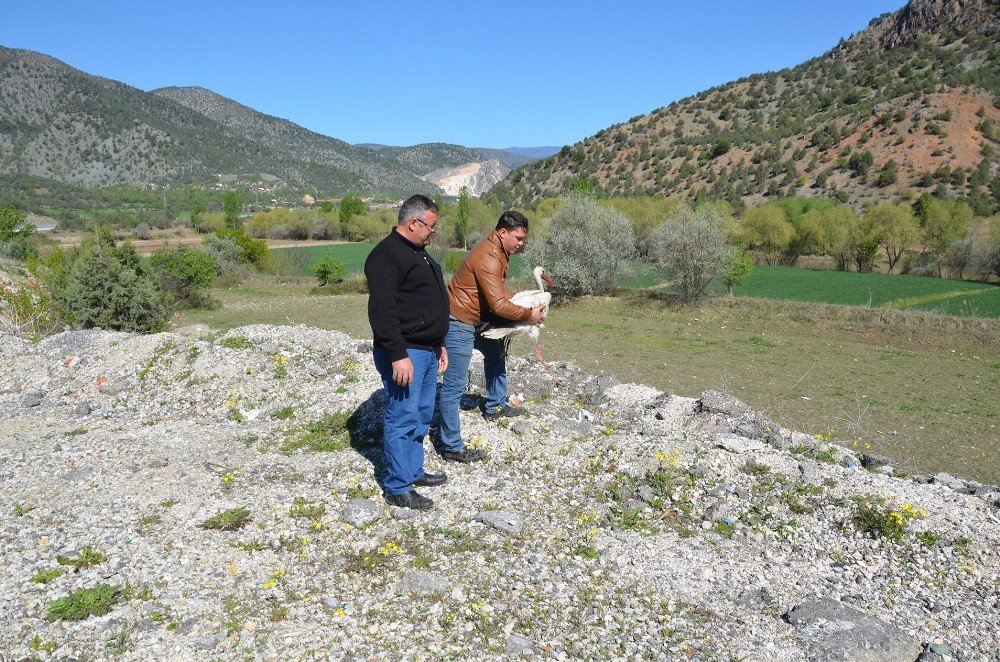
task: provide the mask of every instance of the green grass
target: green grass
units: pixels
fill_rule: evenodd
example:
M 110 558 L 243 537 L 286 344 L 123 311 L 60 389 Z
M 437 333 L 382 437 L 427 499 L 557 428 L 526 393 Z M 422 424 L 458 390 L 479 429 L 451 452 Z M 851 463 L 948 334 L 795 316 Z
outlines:
M 121 587 L 102 584 L 90 589 L 79 588 L 68 596 L 49 602 L 47 620 L 83 620 L 92 615 L 102 615 L 107 614 L 115 603 L 121 601 Z
M 941 314 L 993 318 L 1000 318 L 1000 286 L 964 281 L 916 276 L 874 273 L 860 273 L 780 267 L 756 266 L 752 277 L 742 286 L 735 288 L 735 295 L 771 299 L 895 309 L 933 311 Z
M 90 546 L 84 546 L 75 558 L 63 555 L 59 555 L 55 558 L 59 564 L 73 567 L 79 569 L 90 567 L 107 561 L 108 557 L 99 550 L 96 550 Z
M 752 277 L 743 285 L 735 288 L 735 294 L 755 298 L 936 312 L 940 314 L 973 317 L 1000 318 L 1000 287 L 983 283 L 907 275 L 845 272 L 787 267 L 756 266 Z M 345 276 L 362 274 L 365 258 L 375 245 L 370 243 L 345 243 L 339 244 L 271 249 L 273 254 L 294 252 L 306 255 L 301 264 L 311 265 L 328 255 L 345 263 Z M 621 284 L 626 289 L 654 289 L 669 280 L 667 272 L 656 266 L 639 263 L 634 276 Z M 509 277 L 527 279 L 528 271 L 522 255 L 513 255 L 510 262 Z M 432 247 L 431 252 L 440 262 L 448 251 Z M 721 295 L 726 289 L 718 283 L 714 292 Z M 300 275 L 312 276 L 308 268 Z
M 33 574 L 29 581 L 40 584 L 45 584 L 53 580 L 66 573 L 67 570 L 60 568 L 50 568 L 52 569 L 41 570 Z
M 324 413 L 323 417 L 307 424 L 297 431 L 283 443 L 280 450 L 287 454 L 300 450 L 307 452 L 334 452 L 348 448 L 350 444 L 347 423 L 351 412 L 344 411 L 333 414 Z
M 334 244 L 296 247 L 298 246 L 275 248 L 270 250 L 272 257 L 280 259 L 281 255 L 295 255 L 293 262 L 304 265 L 301 276 L 313 277 L 311 266 L 328 256 L 340 261 L 345 265 L 344 277 L 349 277 L 363 274 L 365 260 L 376 243 L 340 243 Z M 451 250 L 432 247 L 428 250 L 439 263 L 443 263 L 444 257 Z
M 251 521 L 251 516 L 248 508 L 242 507 L 238 507 L 221 512 L 205 520 L 200 526 L 205 529 L 230 531 L 239 529 L 243 527 Z
M 573 361 L 592 374 L 608 371 L 624 381 L 643 383 L 696 398 L 706 389 L 725 389 L 787 427 L 814 433 L 835 430 L 834 439 L 849 444 L 858 439 L 872 444 L 875 451 L 893 458 L 896 469 L 926 472 L 949 471 L 983 482 L 1000 483 L 1000 457 L 995 426 L 1000 414 L 1000 362 L 994 358 L 1000 329 L 998 321 L 947 317 L 926 313 L 777 301 L 749 297 L 723 298 L 688 307 L 669 306 L 653 292 L 638 292 L 625 297 L 588 299 L 554 308 L 540 337 L 545 359 Z M 216 311 L 184 311 L 178 324 L 204 323 L 221 332 L 240 325 L 301 323 L 347 332 L 359 338 L 370 338 L 366 295 L 309 296 L 309 285 L 254 284 L 212 292 L 224 305 Z M 510 352 L 517 357 L 533 351 L 526 340 L 515 340 Z

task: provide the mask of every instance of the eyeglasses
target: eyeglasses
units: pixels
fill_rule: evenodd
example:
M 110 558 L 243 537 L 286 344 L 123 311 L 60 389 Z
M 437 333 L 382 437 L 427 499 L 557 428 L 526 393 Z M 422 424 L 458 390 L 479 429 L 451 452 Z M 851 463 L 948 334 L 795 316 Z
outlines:
M 430 225 L 426 223 L 420 219 L 414 217 L 413 219 L 420 223 L 432 233 L 437 232 L 437 223 Z

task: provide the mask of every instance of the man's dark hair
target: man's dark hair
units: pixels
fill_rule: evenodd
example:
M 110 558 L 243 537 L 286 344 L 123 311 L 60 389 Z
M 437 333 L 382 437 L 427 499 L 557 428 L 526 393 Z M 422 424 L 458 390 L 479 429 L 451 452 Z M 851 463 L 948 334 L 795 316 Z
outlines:
M 402 225 L 411 218 L 416 218 L 423 221 L 427 211 L 438 214 L 438 205 L 428 197 L 420 194 L 416 194 L 406 199 L 403 203 L 399 211 L 397 225 Z
M 511 231 L 521 228 L 528 230 L 528 219 L 520 212 L 513 210 L 507 210 L 499 218 L 495 230 L 505 229 Z

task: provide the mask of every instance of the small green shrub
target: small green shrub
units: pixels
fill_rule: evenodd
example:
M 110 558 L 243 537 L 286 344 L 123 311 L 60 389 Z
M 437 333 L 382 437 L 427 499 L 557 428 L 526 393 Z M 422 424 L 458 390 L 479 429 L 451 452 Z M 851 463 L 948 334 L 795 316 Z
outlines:
M 113 605 L 121 601 L 121 587 L 103 584 L 90 589 L 79 588 L 68 596 L 49 602 L 47 619 L 51 621 L 56 620 L 83 620 L 92 615 L 100 616 L 108 613 Z
M 320 286 L 324 286 L 330 283 L 337 283 L 342 280 L 345 272 L 345 266 L 343 262 L 334 258 L 329 255 L 325 255 L 318 263 L 314 264 L 311 268 L 319 282 Z
M 240 261 L 245 265 L 260 270 L 267 270 L 271 265 L 271 257 L 265 241 L 255 239 L 241 230 L 237 229 L 225 229 L 216 233 L 220 238 L 229 239 L 241 249 Z
M 885 503 L 884 499 L 877 497 L 855 497 L 856 511 L 852 519 L 856 527 L 861 531 L 876 537 L 886 538 L 896 542 L 901 541 L 909 522 L 918 518 L 924 512 L 913 508 L 911 504 L 902 504 L 894 508 L 889 508 Z
M 271 414 L 271 418 L 277 420 L 286 420 L 292 418 L 294 415 L 294 409 L 290 406 L 286 406 L 276 410 Z
M 312 422 L 300 429 L 300 434 L 296 437 L 287 439 L 280 448 L 281 452 L 288 454 L 300 450 L 308 452 L 336 452 L 349 447 L 349 435 L 347 429 L 347 423 L 350 416 L 349 412 L 344 411 L 333 414 L 325 413 L 321 419 Z
M 715 532 L 724 537 L 731 538 L 735 532 L 735 528 L 733 524 L 725 521 L 721 520 L 714 522 L 712 527 Z
M 0 277 L 0 327 L 9 327 L 34 339 L 53 334 L 65 326 L 67 322 L 59 310 L 47 285 L 35 280 L 17 284 Z
M 344 279 L 338 282 L 332 282 L 322 286 L 317 286 L 310 289 L 310 294 L 330 295 L 353 294 L 368 294 L 368 286 L 367 279 L 363 275 Z
M 28 642 L 27 646 L 30 650 L 41 651 L 52 653 L 57 646 L 56 641 L 44 642 L 40 635 L 36 634 L 32 640 Z
M 67 570 L 60 568 L 50 568 L 52 569 L 41 570 L 32 575 L 30 579 L 31 583 L 46 584 L 64 574 L 66 574 Z
M 221 512 L 205 520 L 200 526 L 204 529 L 229 531 L 241 529 L 252 520 L 248 508 L 244 507 L 238 507 Z
M 219 306 L 206 292 L 217 276 L 215 257 L 201 250 L 180 247 L 173 251 L 161 250 L 154 253 L 150 259 L 162 287 L 167 294 L 177 305 L 187 308 L 211 308 Z
M 243 336 L 231 336 L 220 341 L 219 345 L 232 349 L 247 349 L 253 346 L 252 342 L 247 338 Z
M 326 511 L 325 504 L 308 502 L 302 497 L 295 497 L 292 505 L 289 510 L 289 516 L 296 518 L 304 518 L 315 521 L 320 520 Z
M 0 206 L 0 243 L 19 238 L 25 238 L 35 233 L 36 230 L 33 224 L 27 222 L 27 214 L 22 211 L 10 208 Z
M 917 539 L 927 547 L 932 547 L 940 540 L 940 536 L 932 531 L 922 531 L 916 533 Z
M 25 503 L 18 502 L 14 504 L 12 513 L 16 517 L 22 517 L 30 511 L 34 510 L 35 506 Z
M 108 557 L 99 550 L 97 550 L 88 545 L 83 547 L 75 558 L 69 556 L 59 555 L 55 559 L 59 564 L 70 566 L 79 569 L 90 567 L 107 561 Z
M 771 467 L 766 464 L 757 462 L 749 459 L 741 468 L 741 471 L 749 475 L 763 475 L 771 472 Z

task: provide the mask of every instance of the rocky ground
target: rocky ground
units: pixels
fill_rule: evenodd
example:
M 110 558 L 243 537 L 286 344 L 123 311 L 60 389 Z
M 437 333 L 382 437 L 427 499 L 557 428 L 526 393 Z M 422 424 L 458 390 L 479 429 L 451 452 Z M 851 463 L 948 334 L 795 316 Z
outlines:
M 437 503 L 429 513 L 389 509 L 379 496 L 380 383 L 370 361 L 370 344 L 338 333 L 303 327 L 252 326 L 214 337 L 201 327 L 145 337 L 97 330 L 64 333 L 37 343 L 0 333 L 0 659 L 406 659 L 535 657 L 560 659 L 837 660 L 1000 660 L 1000 490 L 948 476 L 903 476 L 883 459 L 781 428 L 725 394 L 707 392 L 698 402 L 555 363 L 555 381 L 529 359 L 511 359 L 511 386 L 527 398 L 530 416 L 492 425 L 470 410 L 462 418 L 471 443 L 491 451 L 488 464 L 446 466 L 428 445 L 428 469 L 449 473 L 446 485 L 423 491 Z

